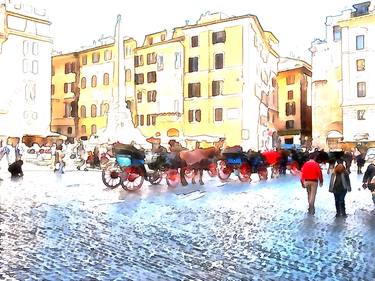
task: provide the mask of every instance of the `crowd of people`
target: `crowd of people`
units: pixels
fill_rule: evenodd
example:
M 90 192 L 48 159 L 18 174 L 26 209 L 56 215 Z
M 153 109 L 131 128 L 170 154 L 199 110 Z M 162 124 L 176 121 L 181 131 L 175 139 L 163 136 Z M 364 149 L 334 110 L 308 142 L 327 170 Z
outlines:
M 357 147 L 349 151 L 340 152 L 339 156 L 335 156 L 333 162 L 331 162 L 332 157 L 323 150 L 306 151 L 302 154 L 295 151 L 280 150 L 275 153 L 263 152 L 264 159 L 271 164 L 273 175 L 276 166 L 278 175 L 285 175 L 290 159 L 294 159 L 300 171 L 300 175 L 302 187 L 306 189 L 308 202 L 308 213 L 313 215 L 315 212 L 315 200 L 318 187 L 323 185 L 322 167 L 328 164 L 327 173 L 331 175 L 329 185 L 329 191 L 334 195 L 337 217 L 346 217 L 345 198 L 346 194 L 351 191 L 351 184 L 349 175 L 351 172 L 352 162 L 356 163 L 357 169 L 357 174 L 363 174 L 362 170 L 366 162 L 364 155 Z M 74 141 L 73 143 L 66 141 L 58 144 L 53 143 L 51 147 L 51 151 L 50 167 L 57 174 L 64 174 L 67 158 L 76 159 L 79 164 L 77 168 L 81 170 L 87 170 L 87 168 L 98 168 L 111 157 L 111 147 L 97 145 L 89 148 L 81 141 Z M 4 157 L 8 164 L 8 169 L 12 179 L 22 178 L 23 174 L 22 166 L 25 152 L 20 142 L 10 143 L 0 140 L 0 162 Z M 371 191 L 372 199 L 375 205 L 375 161 L 372 161 L 367 167 L 362 180 L 362 187 Z M 163 151 L 168 150 L 152 142 L 152 151 L 163 149 Z M 171 151 L 174 151 L 176 147 L 175 143 L 169 143 Z M 302 155 L 307 155 L 308 159 L 300 159 Z
M 331 173 L 329 185 L 329 192 L 333 192 L 336 210 L 336 217 L 347 217 L 345 203 L 345 195 L 352 190 L 349 174 L 351 173 L 350 169 L 353 161 L 355 161 L 357 165 L 357 174 L 362 174 L 362 169 L 366 161 L 365 160 L 362 153 L 361 154 L 357 148 L 351 152 L 345 152 L 340 158 L 336 159 L 334 166 L 330 164 L 327 173 Z M 311 153 L 308 161 L 304 163 L 301 169 L 301 181 L 302 187 L 306 189 L 308 200 L 308 214 L 315 215 L 315 201 L 318 185 L 323 187 L 323 176 L 321 167 L 322 163 L 319 158 L 320 154 Z M 367 167 L 362 180 L 362 187 L 371 191 L 372 199 L 375 206 L 375 162 L 373 159 Z

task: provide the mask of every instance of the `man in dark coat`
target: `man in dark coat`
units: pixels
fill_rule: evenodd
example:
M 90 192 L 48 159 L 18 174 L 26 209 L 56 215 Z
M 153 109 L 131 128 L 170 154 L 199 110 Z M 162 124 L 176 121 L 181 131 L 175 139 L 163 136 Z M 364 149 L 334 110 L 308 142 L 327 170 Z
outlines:
M 375 205 L 375 165 L 375 161 L 373 161 L 367 168 L 363 177 L 362 182 L 363 183 L 362 186 L 365 190 L 367 188 L 371 191 L 372 195 L 372 199 Z

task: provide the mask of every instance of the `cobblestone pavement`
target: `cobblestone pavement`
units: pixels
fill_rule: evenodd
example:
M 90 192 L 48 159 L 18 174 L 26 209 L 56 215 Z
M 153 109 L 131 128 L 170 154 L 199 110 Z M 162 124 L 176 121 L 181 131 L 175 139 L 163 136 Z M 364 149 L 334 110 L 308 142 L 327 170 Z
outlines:
M 105 191 L 99 172 L 67 172 L 59 178 L 46 169 L 42 171 L 26 171 L 23 181 L 13 182 L 0 173 L 0 197 L 1 243 L 0 280 L 375 280 L 375 213 L 369 190 L 359 190 L 361 177 L 352 173 L 351 178 L 354 191 L 346 196 L 348 219 L 336 219 L 333 195 L 328 192 L 328 178 L 325 174 L 325 185 L 317 191 L 316 212 L 314 217 L 306 215 L 307 201 L 306 192 L 300 186 L 299 179 L 290 175 L 265 182 L 240 183 L 233 178 L 229 183 L 222 184 L 216 179 L 205 178 L 206 184 L 201 186 L 178 187 L 172 190 L 163 185 L 150 187 L 146 185 L 139 192 L 129 193 L 119 189 Z

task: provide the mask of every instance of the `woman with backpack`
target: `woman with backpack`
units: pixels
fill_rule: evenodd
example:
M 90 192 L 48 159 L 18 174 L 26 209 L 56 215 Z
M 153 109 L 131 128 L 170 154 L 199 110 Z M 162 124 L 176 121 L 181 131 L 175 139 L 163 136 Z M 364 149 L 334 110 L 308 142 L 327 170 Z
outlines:
M 351 191 L 351 185 L 349 175 L 344 165 L 340 163 L 341 164 L 337 164 L 331 176 L 329 188 L 329 192 L 333 193 L 334 194 L 336 210 L 336 217 L 347 217 L 345 206 L 345 197 L 347 193 Z

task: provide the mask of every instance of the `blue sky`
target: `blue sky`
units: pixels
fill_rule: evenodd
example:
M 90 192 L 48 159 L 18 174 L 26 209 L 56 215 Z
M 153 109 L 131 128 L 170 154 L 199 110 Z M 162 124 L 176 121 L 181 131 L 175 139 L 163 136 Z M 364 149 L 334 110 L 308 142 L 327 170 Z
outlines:
M 314 0 L 316 1 L 297 0 L 273 1 L 269 0 L 257 1 L 232 0 L 228 1 L 202 0 L 176 1 L 166 0 L 153 1 L 139 0 L 66 0 L 62 1 L 30 0 L 47 9 L 52 26 L 52 34 L 54 38 L 55 49 L 65 52 L 77 49 L 83 45 L 90 45 L 92 41 L 99 38 L 102 34 L 109 35 L 113 34 L 117 13 L 122 15 L 122 26 L 123 34 L 133 37 L 138 40 L 138 44 L 142 43 L 145 34 L 152 33 L 165 29 L 170 30 L 177 26 L 183 26 L 188 19 L 193 24 L 205 11 L 218 12 L 223 12 L 229 16 L 234 15 L 252 14 L 257 15 L 264 29 L 273 32 L 280 41 L 280 55 L 288 56 L 292 53 L 309 61 L 309 55 L 308 48 L 315 37 L 323 39 L 325 30 L 324 25 L 326 16 L 340 14 L 342 10 L 349 8 L 354 4 L 362 1 L 342 0 L 336 1 Z

